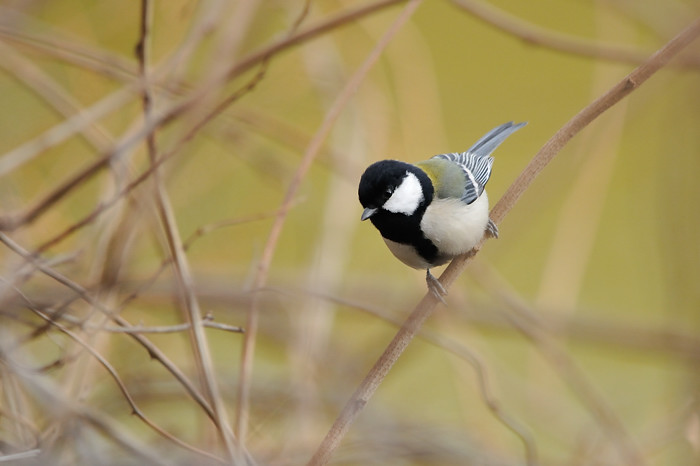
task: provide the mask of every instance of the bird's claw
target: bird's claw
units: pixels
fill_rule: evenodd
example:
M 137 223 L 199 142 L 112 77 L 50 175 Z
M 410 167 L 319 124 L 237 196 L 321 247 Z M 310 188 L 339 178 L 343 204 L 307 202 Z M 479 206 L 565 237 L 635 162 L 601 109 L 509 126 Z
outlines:
M 445 305 L 447 304 L 444 298 L 448 293 L 442 284 L 436 277 L 432 275 L 428 269 L 426 272 L 426 280 L 428 288 L 433 295 L 438 299 Z
M 486 235 L 493 238 L 498 238 L 499 234 L 499 231 L 497 225 L 490 219 L 489 218 L 486 228 Z

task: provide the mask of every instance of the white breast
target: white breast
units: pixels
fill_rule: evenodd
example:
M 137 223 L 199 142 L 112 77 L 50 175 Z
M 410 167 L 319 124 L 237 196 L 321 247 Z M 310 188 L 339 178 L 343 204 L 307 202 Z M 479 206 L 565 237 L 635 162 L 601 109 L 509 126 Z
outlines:
M 393 241 L 386 238 L 383 238 L 391 253 L 402 262 L 410 267 L 417 269 L 427 269 L 433 266 L 420 256 L 412 245 L 404 244 Z
M 485 191 L 477 200 L 468 205 L 458 199 L 441 199 L 435 198 L 427 208 L 421 222 L 421 228 L 427 238 L 431 240 L 442 254 L 456 256 L 471 250 L 482 238 L 488 222 L 488 199 Z

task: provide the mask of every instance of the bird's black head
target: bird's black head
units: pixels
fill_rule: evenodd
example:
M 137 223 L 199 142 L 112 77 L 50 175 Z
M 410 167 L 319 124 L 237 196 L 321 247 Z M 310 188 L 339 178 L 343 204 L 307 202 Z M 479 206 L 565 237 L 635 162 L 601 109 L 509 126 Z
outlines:
M 370 165 L 362 175 L 358 190 L 359 199 L 365 210 L 362 216 L 363 220 L 372 217 L 374 225 L 378 226 L 374 217 L 392 214 L 404 216 L 421 215 L 427 205 L 432 201 L 433 193 L 432 183 L 424 171 L 413 165 L 403 162 L 392 160 L 383 160 Z

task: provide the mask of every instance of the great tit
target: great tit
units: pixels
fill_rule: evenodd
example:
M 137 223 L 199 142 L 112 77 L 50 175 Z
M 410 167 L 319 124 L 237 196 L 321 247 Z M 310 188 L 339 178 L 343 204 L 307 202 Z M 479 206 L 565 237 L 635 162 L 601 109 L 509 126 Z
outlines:
M 429 290 L 444 302 L 445 289 L 431 273 L 430 268 L 444 264 L 459 255 L 469 251 L 480 241 L 485 233 L 498 237 L 498 227 L 490 220 L 487 194 L 484 189 L 490 177 L 493 161 L 490 155 L 509 135 L 524 126 L 526 122 L 516 124 L 508 122 L 489 131 L 465 152 L 441 154 L 424 161 L 413 164 L 395 160 L 384 160 L 376 162 L 369 166 L 361 177 L 358 190 L 359 199 L 364 209 L 360 220 L 369 219 L 379 231 L 391 252 L 406 265 L 418 269 L 426 269 L 426 279 Z

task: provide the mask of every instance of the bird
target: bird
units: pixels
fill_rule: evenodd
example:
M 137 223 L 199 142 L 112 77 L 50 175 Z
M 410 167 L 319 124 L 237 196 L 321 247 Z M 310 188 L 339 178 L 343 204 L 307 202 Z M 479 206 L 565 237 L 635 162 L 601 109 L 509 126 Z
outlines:
M 362 222 L 369 219 L 380 233 L 389 249 L 401 262 L 413 268 L 426 270 L 426 281 L 429 291 L 444 303 L 447 292 L 438 279 L 431 274 L 430 269 L 444 264 L 456 257 L 473 249 L 485 235 L 498 238 L 498 227 L 489 217 L 489 204 L 485 187 L 490 177 L 494 159 L 489 155 L 509 136 L 527 124 L 507 122 L 490 130 L 465 152 L 438 154 L 427 160 L 413 164 L 397 160 L 381 160 L 370 165 L 361 176 L 358 189 L 359 201 L 364 209 L 361 215 Z

